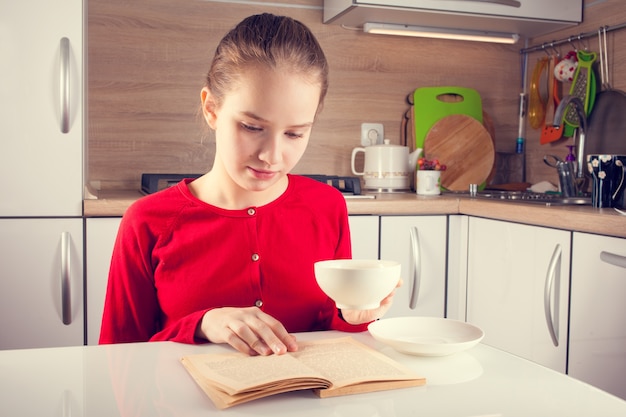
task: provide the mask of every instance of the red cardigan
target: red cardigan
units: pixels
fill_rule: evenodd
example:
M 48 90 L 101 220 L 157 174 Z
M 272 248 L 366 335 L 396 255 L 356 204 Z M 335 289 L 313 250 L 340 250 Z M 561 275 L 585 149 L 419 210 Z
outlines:
M 204 203 L 193 196 L 186 185 L 192 180 L 185 180 L 173 187 L 140 199 L 128 209 L 121 223 L 113 253 L 101 329 L 100 343 L 111 343 L 156 340 L 169 340 L 186 343 L 201 343 L 194 335 L 197 326 L 206 310 L 225 306 L 238 307 L 257 306 L 281 322 L 289 332 L 325 330 L 364 331 L 368 324 L 353 326 L 342 320 L 333 301 L 322 292 L 315 281 L 313 266 L 315 261 L 352 257 L 346 204 L 342 195 L 332 187 L 305 177 L 290 175 L 286 193 L 268 205 L 240 210 L 226 210 Z

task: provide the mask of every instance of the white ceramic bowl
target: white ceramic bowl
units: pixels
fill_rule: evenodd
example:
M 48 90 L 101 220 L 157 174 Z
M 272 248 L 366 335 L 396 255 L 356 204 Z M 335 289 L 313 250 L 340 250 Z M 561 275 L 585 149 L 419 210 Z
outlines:
M 420 356 L 444 356 L 468 349 L 479 343 L 484 336 L 484 332 L 478 327 L 468 323 L 450 319 L 431 317 L 399 317 L 395 318 L 384 319 L 371 323 L 368 327 L 370 334 L 377 340 L 392 347 L 400 352 Z
M 400 278 L 401 264 L 396 261 L 352 259 L 332 260 L 316 262 L 314 268 L 316 279 L 319 286 L 328 296 L 334 300 L 338 308 L 345 309 L 367 310 L 379 307 L 380 303 L 396 286 Z

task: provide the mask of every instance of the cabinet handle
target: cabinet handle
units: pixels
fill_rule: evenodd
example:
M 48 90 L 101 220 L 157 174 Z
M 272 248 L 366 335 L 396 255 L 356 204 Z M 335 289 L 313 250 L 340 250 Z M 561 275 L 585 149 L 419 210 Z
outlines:
M 626 268 L 626 256 L 623 256 L 608 252 L 604 251 L 601 251 L 600 255 L 600 259 L 605 262 L 610 264 L 616 266 L 623 268 Z
M 71 236 L 69 232 L 63 232 L 61 235 L 61 294 L 62 316 L 63 324 L 68 325 L 72 323 L 71 304 L 71 252 L 70 248 L 71 240 Z
M 62 133 L 68 133 L 70 124 L 70 105 L 69 101 L 70 91 L 70 51 L 69 38 L 63 37 L 60 41 L 60 104 L 61 110 L 60 129 Z
M 463 0 L 461 1 L 468 2 L 472 2 L 487 3 L 496 4 L 513 7 L 517 8 L 521 7 L 521 2 L 516 0 Z
M 544 291 L 544 307 L 547 326 L 554 346 L 558 347 L 559 343 L 558 338 L 558 302 L 555 311 L 555 317 L 553 317 L 551 312 L 552 308 L 552 298 L 554 285 L 553 284 L 558 273 L 560 277 L 561 256 L 562 252 L 560 244 L 557 244 L 549 264 L 546 279 Z M 557 325 L 556 328 L 554 322 L 556 318 Z
M 415 309 L 417 304 L 421 283 L 421 259 L 420 252 L 419 233 L 417 227 L 411 227 L 410 232 L 411 250 L 410 269 L 412 277 L 411 282 L 411 292 L 409 306 L 411 309 Z

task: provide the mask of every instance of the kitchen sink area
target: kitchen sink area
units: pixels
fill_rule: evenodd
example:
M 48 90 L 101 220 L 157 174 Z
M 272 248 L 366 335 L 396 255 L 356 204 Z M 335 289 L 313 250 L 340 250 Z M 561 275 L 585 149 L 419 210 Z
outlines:
M 539 193 L 527 191 L 494 191 L 490 190 L 478 192 L 474 195 L 467 193 L 462 193 L 473 198 L 494 200 L 501 201 L 506 201 L 518 203 L 543 204 L 548 205 L 573 206 L 591 206 L 591 197 L 587 195 L 572 197 L 565 197 L 557 193 L 552 194 L 548 193 Z

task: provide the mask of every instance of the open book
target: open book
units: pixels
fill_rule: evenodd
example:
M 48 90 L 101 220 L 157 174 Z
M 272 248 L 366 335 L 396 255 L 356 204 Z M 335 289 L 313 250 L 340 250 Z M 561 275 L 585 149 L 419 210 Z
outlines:
M 350 337 L 342 337 L 315 341 L 299 342 L 299 351 L 281 355 L 259 356 L 249 356 L 241 353 L 207 354 L 197 354 L 184 356 L 181 360 L 186 369 L 219 409 L 223 409 L 260 398 L 280 393 L 311 388 L 320 398 L 424 385 L 426 381 L 395 361 Z

